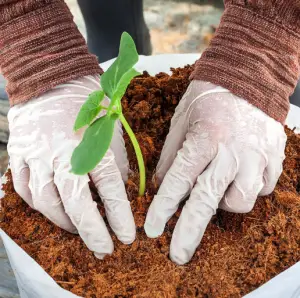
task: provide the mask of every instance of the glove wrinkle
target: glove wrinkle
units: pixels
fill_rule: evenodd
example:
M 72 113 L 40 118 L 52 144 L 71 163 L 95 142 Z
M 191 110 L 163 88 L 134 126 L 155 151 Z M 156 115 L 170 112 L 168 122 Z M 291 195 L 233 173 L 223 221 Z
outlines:
M 158 193 L 154 198 L 149 208 L 144 227 L 147 235 L 152 238 L 157 237 L 163 233 L 166 223 L 177 210 L 180 203 L 187 195 L 191 195 L 184 206 L 173 233 L 170 250 L 170 256 L 173 261 L 181 265 L 186 263 L 191 259 L 201 240 L 208 224 L 218 207 L 231 212 L 245 213 L 251 211 L 259 194 L 273 191 L 282 170 L 286 137 L 283 126 L 258 108 L 227 90 L 208 82 L 193 80 L 177 108 L 157 168 L 157 173 L 161 183 Z
M 89 175 L 78 176 L 70 173 L 71 167 L 70 161 L 73 151 L 82 139 L 84 128 L 74 134 L 73 128 L 78 112 L 90 93 L 100 88 L 99 76 L 87 76 L 60 85 L 38 97 L 22 104 L 17 105 L 11 108 L 8 115 L 10 132 L 8 147 L 14 184 L 19 195 L 32 207 L 41 213 L 58 226 L 72 233 L 78 233 L 89 249 L 94 252 L 97 257 L 101 258 L 113 252 L 114 246 L 106 225 L 97 208 L 97 204 L 93 201 L 89 187 Z M 94 170 L 89 174 L 96 187 L 104 205 L 110 226 L 121 241 L 128 244 L 133 242 L 136 234 L 134 221 L 122 178 L 127 176 L 128 164 L 122 128 L 118 122 L 113 136 L 114 144 Z M 103 104 L 108 106 L 109 100 L 105 97 Z

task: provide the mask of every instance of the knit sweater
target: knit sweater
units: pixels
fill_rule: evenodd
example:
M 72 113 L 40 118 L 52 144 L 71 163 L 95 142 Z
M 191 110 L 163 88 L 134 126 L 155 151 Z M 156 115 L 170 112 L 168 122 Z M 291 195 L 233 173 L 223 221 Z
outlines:
M 300 71 L 300 0 L 225 0 L 225 10 L 218 29 L 210 45 L 199 60 L 191 77 L 193 79 L 208 81 L 226 88 L 236 95 L 240 96 L 278 121 L 284 123 L 289 107 L 289 98 L 295 87 Z M 95 56 L 89 53 L 85 42 L 73 21 L 73 17 L 63 0 L 0 0 L 0 69 L 8 81 L 7 90 L 12 105 L 27 101 L 41 94 L 57 85 L 82 76 L 102 73 Z
M 289 109 L 289 97 L 294 91 L 300 72 L 300 0 L 225 0 L 225 10 L 215 36 L 197 63 L 192 78 L 211 82 L 230 90 L 234 94 L 243 98 L 279 122 L 284 123 Z
M 63 0 L 0 0 L 0 68 L 7 81 L 7 91 L 11 105 L 13 105 L 27 101 L 45 92 L 62 83 L 82 76 L 102 73 L 96 57 L 88 52 L 86 42 L 73 21 L 73 17 L 67 6 Z

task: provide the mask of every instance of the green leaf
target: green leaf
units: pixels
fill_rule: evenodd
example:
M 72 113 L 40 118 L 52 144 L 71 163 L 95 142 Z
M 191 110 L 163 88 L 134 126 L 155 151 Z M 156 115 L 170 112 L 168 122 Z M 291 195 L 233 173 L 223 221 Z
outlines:
M 92 125 L 87 128 L 84 134 L 83 139 L 79 145 L 75 149 L 72 156 L 71 161 L 72 168 L 71 172 L 78 175 L 83 175 L 88 173 L 94 169 L 102 159 L 107 151 L 110 145 L 112 139 L 114 128 L 114 124 L 118 117 L 119 116 L 115 114 L 110 115 L 112 116 L 107 115 L 100 118 L 93 122 Z
M 116 103 L 116 102 L 120 101 L 125 93 L 128 86 L 131 80 L 135 77 L 141 74 L 138 72 L 133 68 L 131 68 L 128 72 L 124 74 L 120 81 L 119 81 L 115 91 L 112 97 L 111 102 L 109 107 L 109 111 Z
M 94 92 L 89 95 L 87 100 L 86 101 L 82 106 L 79 112 L 75 122 L 74 129 L 76 131 L 81 128 L 91 123 L 101 110 L 100 104 L 104 98 L 104 91 L 100 90 Z
M 128 33 L 124 32 L 121 37 L 120 47 L 119 50 L 119 54 L 116 60 L 109 68 L 101 77 L 101 85 L 104 91 L 108 97 L 112 99 L 115 92 L 119 83 L 124 75 L 135 65 L 138 60 L 138 55 L 134 41 Z

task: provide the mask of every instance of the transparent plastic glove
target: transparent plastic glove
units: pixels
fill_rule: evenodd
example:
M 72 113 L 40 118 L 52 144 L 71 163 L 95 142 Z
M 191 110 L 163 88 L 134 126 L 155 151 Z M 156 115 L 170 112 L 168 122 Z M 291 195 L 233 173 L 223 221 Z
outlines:
M 127 198 L 123 181 L 127 179 L 128 163 L 124 144 L 122 128 L 119 122 L 115 126 L 115 130 L 111 147 L 100 163 L 89 175 L 79 176 L 70 173 L 71 167 L 70 163 L 72 152 L 82 139 L 84 128 L 74 134 L 73 127 L 80 108 L 87 98 L 88 94 L 99 89 L 99 77 L 87 76 L 59 86 L 37 98 L 11 108 L 8 115 L 10 134 L 8 149 L 15 190 L 31 207 L 39 211 L 55 224 L 66 230 L 74 233 L 78 232 L 89 249 L 94 252 L 97 257 L 101 258 L 113 252 L 113 243 L 103 219 L 99 213 L 96 204 L 92 199 L 88 183 L 90 179 L 93 181 L 104 204 L 109 223 L 119 240 L 128 244 L 133 242 L 135 238 L 135 226 L 130 204 Z M 104 100 L 104 105 L 108 104 L 108 100 Z
M 218 207 L 228 211 L 242 213 L 249 212 L 253 207 L 258 195 L 267 195 L 273 190 L 282 171 L 282 163 L 285 157 L 284 152 L 286 137 L 283 126 L 244 100 L 232 94 L 227 90 L 207 82 L 193 81 L 181 101 L 172 120 L 170 131 L 165 143 L 157 169 L 157 178 L 162 184 L 149 209 L 145 224 L 145 231 L 149 237 L 157 237 L 162 234 L 167 222 L 176 211 L 180 202 L 190 195 L 184 207 L 174 230 L 170 250 L 170 258 L 178 264 L 185 264 L 191 259 L 202 238 L 208 223 Z

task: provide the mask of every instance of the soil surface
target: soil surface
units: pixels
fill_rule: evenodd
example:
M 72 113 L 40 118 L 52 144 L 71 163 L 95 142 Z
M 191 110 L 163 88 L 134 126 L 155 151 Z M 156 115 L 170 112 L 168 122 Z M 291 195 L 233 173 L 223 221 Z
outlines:
M 127 189 L 137 227 L 137 240 L 131 245 L 124 245 L 113 236 L 115 250 L 112 256 L 106 257 L 104 261 L 98 260 L 86 247 L 79 237 L 68 233 L 55 226 L 41 215 L 27 206 L 14 191 L 10 174 L 8 173 L 9 182 L 4 186 L 6 195 L 2 203 L 2 221 L 0 227 L 31 256 L 64 288 L 80 296 L 89 297 L 206 297 L 214 298 L 227 297 L 240 297 L 253 290 L 300 260 L 300 136 L 286 128 L 288 138 L 283 172 L 275 189 L 271 195 L 258 199 L 253 211 L 247 214 L 235 214 L 219 211 L 209 224 L 202 241 L 191 262 L 184 266 L 177 266 L 169 260 L 169 247 L 172 231 L 178 218 L 180 211 L 170 220 L 163 235 L 157 239 L 148 239 L 142 229 L 147 209 L 157 189 L 151 180 L 176 106 L 187 88 L 192 67 L 188 66 L 181 69 L 174 69 L 171 76 L 161 73 L 152 78 L 146 73 L 132 81 L 123 100 L 123 104 L 125 115 L 137 134 L 146 161 L 148 178 L 146 195 L 142 198 L 137 198 L 138 186 L 137 164 L 130 144 L 125 135 L 131 168 L 134 172 L 128 182 Z M 105 214 L 99 198 L 95 197 L 98 203 L 100 212 Z

